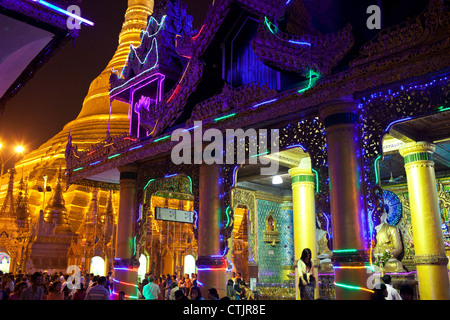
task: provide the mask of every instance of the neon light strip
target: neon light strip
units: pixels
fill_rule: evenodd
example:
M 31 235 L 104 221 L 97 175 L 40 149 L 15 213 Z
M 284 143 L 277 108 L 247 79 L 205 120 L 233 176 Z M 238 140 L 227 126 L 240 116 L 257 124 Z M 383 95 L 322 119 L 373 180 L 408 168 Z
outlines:
M 136 269 L 124 268 L 118 267 L 120 268 L 114 268 L 114 270 L 121 270 L 133 272 L 138 272 L 138 270 Z
M 130 148 L 129 151 L 130 151 L 141 148 L 142 147 L 144 146 L 142 145 L 139 146 Z
M 84 167 L 79 167 L 81 168 L 74 169 L 73 172 L 74 172 L 84 169 Z
M 145 190 L 151 182 L 155 180 L 156 179 L 150 179 L 145 186 L 144 189 Z
M 267 151 L 266 152 L 259 154 L 250 156 L 252 159 L 252 157 L 256 157 L 268 154 L 271 152 Z
M 205 26 L 205 24 L 203 24 L 199 31 L 197 35 L 190 38 L 194 41 L 198 40 L 197 39 L 201 34 Z
M 333 269 L 369 269 L 373 271 L 374 271 L 374 267 L 371 265 L 367 265 L 369 266 L 333 266 Z
M 102 161 L 98 161 L 94 162 L 88 165 L 92 166 L 97 164 L 101 162 Z
M 118 154 L 116 154 L 112 156 L 108 157 L 108 159 L 112 159 L 117 157 L 121 155 L 120 153 Z
M 236 113 L 233 113 L 220 117 L 214 119 L 214 122 L 216 122 L 229 118 L 233 117 L 237 114 Z
M 153 141 L 154 143 L 157 142 L 167 139 L 171 137 L 171 135 L 169 135 L 156 139 Z
M 136 299 L 137 301 L 138 297 L 137 296 L 133 296 L 125 295 L 126 298 Z M 113 292 L 112 291 L 113 295 L 120 295 L 114 291 Z
M 297 41 L 293 40 L 289 40 L 288 42 L 293 44 L 304 45 L 311 47 L 311 44 L 309 42 Z
M 230 207 L 229 205 L 226 209 L 227 222 L 225 226 L 225 228 L 227 228 L 230 222 L 230 220 L 229 213 Z
M 405 121 L 410 120 L 413 118 L 411 117 L 407 117 L 407 118 L 396 120 L 390 123 L 387 128 L 384 132 L 385 133 L 389 132 L 390 129 L 394 124 Z
M 445 111 L 450 110 L 450 107 L 448 107 L 440 106 L 437 110 L 439 111 L 437 112 L 441 112 Z
M 198 271 L 225 271 L 228 269 L 226 268 L 197 268 Z
M 256 104 L 251 108 L 254 108 L 255 109 L 260 106 L 266 104 L 277 101 L 279 99 L 277 98 L 267 101 Z
M 189 179 L 190 183 L 190 193 L 193 193 L 193 185 L 192 178 L 189 176 L 186 177 Z
M 333 250 L 333 253 L 347 253 L 356 252 L 359 250 L 355 249 L 340 249 L 338 250 Z
M 92 26 L 94 26 L 94 23 L 88 20 L 74 14 L 58 7 L 43 0 L 33 0 L 33 2 L 36 2 L 56 11 L 68 16 L 75 18 L 75 19 L 85 23 L 86 24 Z
M 369 289 L 364 288 L 356 286 L 343 284 L 338 283 L 334 282 L 335 286 L 344 288 L 354 290 L 359 290 L 366 291 L 372 293 L 374 293 L 374 291 Z
M 173 177 L 179 175 L 177 174 L 173 174 L 169 175 L 165 175 L 165 178 Z
M 305 91 L 309 90 L 313 85 L 312 81 L 312 77 L 313 75 L 317 76 L 315 77 L 316 79 L 319 75 L 319 74 L 311 70 L 310 71 L 309 78 L 309 82 L 307 87 L 302 89 L 298 90 L 298 93 L 303 93 Z
M 113 279 L 114 282 L 125 285 L 130 286 L 136 287 L 137 289 L 138 285 L 126 282 L 120 281 L 116 279 Z
M 185 131 L 190 131 L 194 129 L 199 127 L 200 126 L 195 126 L 188 129 L 183 130 Z
M 381 159 L 381 155 L 380 155 L 375 159 L 374 164 L 376 184 L 378 185 L 379 181 L 379 175 L 378 168 L 377 164 L 380 159 Z
M 316 192 L 319 193 L 319 180 L 318 173 L 315 169 L 311 168 L 311 170 L 315 173 L 316 181 Z

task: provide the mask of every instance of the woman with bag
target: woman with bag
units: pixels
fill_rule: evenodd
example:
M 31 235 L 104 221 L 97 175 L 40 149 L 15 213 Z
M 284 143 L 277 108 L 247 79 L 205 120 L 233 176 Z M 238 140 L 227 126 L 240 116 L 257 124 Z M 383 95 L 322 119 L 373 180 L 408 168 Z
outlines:
M 299 277 L 299 282 L 300 296 L 301 300 L 314 300 L 315 281 L 314 274 L 314 265 L 311 259 L 311 251 L 309 248 L 305 248 L 302 252 L 301 258 L 299 260 L 297 264 L 298 273 Z

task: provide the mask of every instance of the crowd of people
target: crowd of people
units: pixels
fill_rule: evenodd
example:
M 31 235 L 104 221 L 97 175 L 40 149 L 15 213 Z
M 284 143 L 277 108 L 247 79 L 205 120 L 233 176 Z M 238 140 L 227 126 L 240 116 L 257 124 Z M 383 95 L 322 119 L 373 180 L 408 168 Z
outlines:
M 208 290 L 206 299 L 202 295 L 197 278 L 197 274 L 186 274 L 182 277 L 178 277 L 176 273 L 172 275 L 169 274 L 158 277 L 154 277 L 151 273 L 147 274 L 139 285 L 139 291 L 140 297 L 147 300 L 254 300 L 255 298 L 253 293 L 242 278 L 241 273 L 236 274 L 233 271 L 232 278 L 228 280 L 227 285 L 226 296 L 220 297 L 216 288 L 211 288 Z
M 113 288 L 111 271 L 107 276 L 96 276 L 91 273 L 81 277 L 79 285 L 77 287 L 68 276 L 61 273 L 50 274 L 46 272 L 36 272 L 32 274 L 27 274 L 19 273 L 15 275 L 10 273 L 4 274 L 0 270 L 0 300 L 107 300 L 111 299 L 111 293 Z M 69 280 L 72 285 L 69 285 Z
M 81 277 L 79 286 L 68 285 L 69 276 L 61 273 L 55 273 L 51 275 L 45 272 L 36 272 L 32 274 L 3 274 L 0 270 L 0 300 L 127 300 L 125 292 L 121 291 L 116 294 L 113 286 L 114 280 L 111 272 L 106 276 L 100 276 L 92 274 L 86 274 Z M 233 273 L 232 278 L 227 281 L 225 296 L 220 297 L 216 288 L 210 288 L 207 293 L 207 297 L 203 297 L 199 287 L 200 283 L 197 279 L 197 274 L 179 276 L 175 273 L 172 275 L 168 274 L 157 277 L 148 272 L 138 285 L 137 296 L 139 300 L 255 300 L 254 292 L 250 289 L 240 273 Z M 378 284 L 374 290 L 373 300 L 414 300 L 414 289 L 406 284 L 401 286 L 399 291 L 392 286 L 390 276 L 386 275 L 381 278 L 382 282 Z
M 0 300 L 127 300 L 127 295 L 122 291 L 115 293 L 113 284 L 114 280 L 111 272 L 106 276 L 100 276 L 88 273 L 82 276 L 77 287 L 69 275 L 58 273 L 50 274 L 46 272 L 36 272 L 32 274 L 25 274 L 19 273 L 15 275 L 11 273 L 3 274 L 0 270 Z M 207 293 L 207 297 L 203 297 L 196 274 L 179 276 L 175 273 L 172 275 L 168 274 L 157 277 L 148 272 L 138 285 L 137 297 L 141 300 L 254 300 L 254 295 L 242 278 L 241 274 L 233 274 L 233 278 L 228 281 L 227 285 L 226 296 L 220 297 L 216 288 L 210 288 Z

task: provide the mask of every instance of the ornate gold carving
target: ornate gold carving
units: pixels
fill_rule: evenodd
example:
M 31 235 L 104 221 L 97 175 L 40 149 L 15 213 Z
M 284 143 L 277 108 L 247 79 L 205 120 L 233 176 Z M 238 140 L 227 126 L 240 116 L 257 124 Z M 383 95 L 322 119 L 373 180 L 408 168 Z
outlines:
M 240 188 L 233 188 L 231 192 L 231 209 L 233 213 L 238 206 L 244 206 L 248 209 L 249 223 L 249 241 L 250 257 L 253 256 L 254 261 L 257 262 L 258 261 L 257 238 L 257 220 L 256 203 L 256 199 L 255 192 L 247 190 Z M 234 215 L 229 215 L 233 217 L 232 225 L 234 222 Z
M 432 254 L 428 255 L 414 256 L 414 261 L 416 265 L 422 265 L 426 264 L 426 265 L 430 264 L 435 265 L 447 265 L 449 261 L 448 257 L 444 255 L 436 254 Z

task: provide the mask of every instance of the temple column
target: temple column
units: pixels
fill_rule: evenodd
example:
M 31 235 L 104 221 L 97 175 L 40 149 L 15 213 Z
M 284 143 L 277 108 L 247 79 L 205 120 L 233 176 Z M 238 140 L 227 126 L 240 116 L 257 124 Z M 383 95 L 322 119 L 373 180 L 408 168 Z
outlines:
M 213 287 L 217 289 L 220 298 L 226 296 L 226 270 L 227 268 L 226 257 L 222 257 L 220 235 L 221 231 L 220 220 L 220 216 L 222 212 L 221 200 L 220 171 L 220 166 L 216 164 L 209 165 L 205 164 L 200 164 L 199 203 L 198 238 L 198 257 L 197 261 L 198 273 L 198 280 L 201 284 L 202 296 L 207 300 L 207 290 Z
M 362 300 L 371 298 L 367 288 L 367 279 L 366 264 L 369 260 L 368 241 L 368 224 L 364 201 L 363 190 L 360 131 L 358 120 L 358 111 L 353 99 L 343 99 L 329 103 L 320 110 L 320 115 L 324 122 L 327 145 L 330 191 L 330 205 L 333 229 L 333 265 L 335 270 L 336 300 Z
M 315 184 L 315 178 L 309 164 L 309 168 L 303 167 L 297 167 L 289 169 L 289 173 L 292 178 L 293 215 L 294 241 L 294 256 L 295 264 L 297 267 L 297 262 L 301 257 L 302 252 L 305 248 L 309 248 L 311 251 L 311 259 L 314 264 L 314 276 L 317 280 L 319 263 L 317 256 L 316 226 L 315 217 L 315 192 L 314 188 Z M 299 279 L 298 270 L 296 270 L 296 296 L 299 301 L 300 299 L 298 284 Z M 317 281 L 316 282 L 316 288 L 318 288 Z M 316 298 L 318 292 L 316 289 Z
M 446 255 L 440 220 L 439 205 L 434 168 L 433 153 L 435 149 L 435 145 L 425 142 L 415 142 L 404 145 L 400 150 L 400 154 L 404 157 L 405 168 L 406 172 L 413 233 L 415 253 L 415 260 L 418 276 L 420 300 L 450 300 L 449 281 L 447 267 L 448 259 Z
M 124 291 L 128 299 L 137 299 L 137 288 L 139 261 L 134 258 L 134 244 L 133 239 L 135 235 L 134 225 L 137 200 L 136 198 L 137 192 L 137 167 L 133 166 L 119 167 L 120 175 L 120 197 L 117 228 L 116 235 L 116 249 L 114 261 L 115 278 L 114 291 L 117 295 L 120 291 Z

